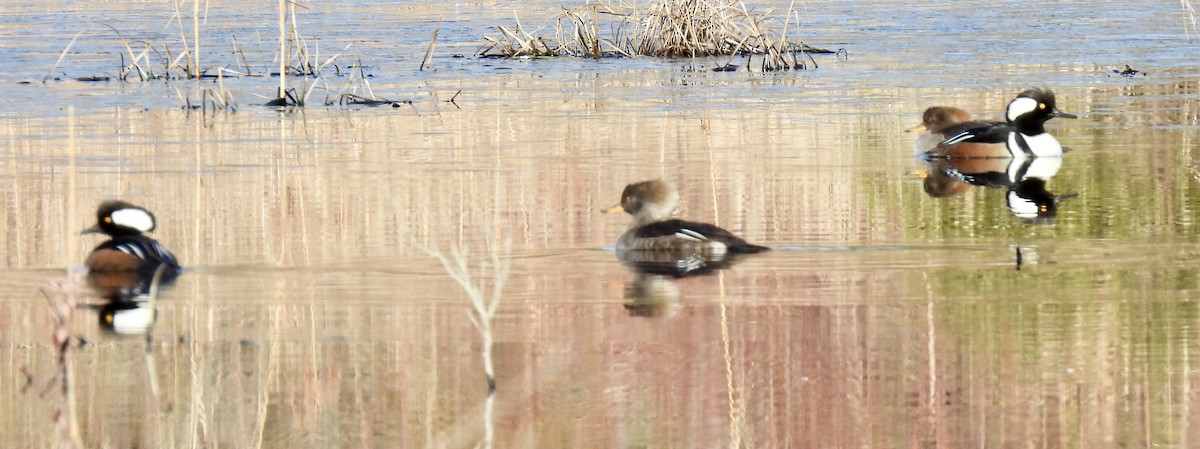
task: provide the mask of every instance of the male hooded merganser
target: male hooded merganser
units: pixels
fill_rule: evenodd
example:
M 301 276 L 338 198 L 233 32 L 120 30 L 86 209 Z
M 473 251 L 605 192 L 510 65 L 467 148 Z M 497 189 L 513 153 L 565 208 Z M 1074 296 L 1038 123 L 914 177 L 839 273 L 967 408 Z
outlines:
M 1060 143 L 1044 129 L 1045 122 L 1054 117 L 1075 118 L 1077 116 L 1056 110 L 1054 93 L 1047 89 L 1030 89 L 1019 94 L 1006 108 L 1006 123 L 986 121 L 970 121 L 951 126 L 941 131 L 947 138 L 936 147 L 924 154 L 932 158 L 1047 157 L 1061 156 L 1064 151 Z
M 635 217 L 629 229 L 620 236 L 616 245 L 618 253 L 626 251 L 657 251 L 681 254 L 685 253 L 702 255 L 706 258 L 718 258 L 730 254 L 747 254 L 767 251 L 768 247 L 751 244 L 726 230 L 714 225 L 666 218 L 674 209 L 678 200 L 678 194 L 673 186 L 661 180 L 650 180 L 627 185 L 622 194 L 620 204 L 604 211 L 608 213 L 625 211 Z
M 939 106 L 932 106 L 925 110 L 922 117 L 922 123 L 914 127 L 905 130 L 905 132 L 924 132 L 917 137 L 914 147 L 917 151 L 924 152 L 934 148 L 949 137 L 945 135 L 944 131 L 959 124 L 972 121 L 970 114 L 966 111 L 957 107 Z
M 154 230 L 156 226 L 154 215 L 145 209 L 122 201 L 106 201 L 100 205 L 97 211 L 97 224 L 83 231 L 83 233 L 103 233 L 111 238 L 97 246 L 85 261 L 89 282 L 100 295 L 114 301 L 130 299 L 147 292 L 154 274 L 161 265 L 165 267 L 159 283 L 163 285 L 169 284 L 179 273 L 181 269 L 175 257 L 157 241 L 143 234 Z

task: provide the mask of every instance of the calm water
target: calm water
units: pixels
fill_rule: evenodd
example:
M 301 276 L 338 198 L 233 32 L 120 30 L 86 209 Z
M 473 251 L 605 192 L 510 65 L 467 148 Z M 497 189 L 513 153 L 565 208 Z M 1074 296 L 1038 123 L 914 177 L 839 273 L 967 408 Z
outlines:
M 470 57 L 496 25 L 512 25 L 514 10 L 531 32 L 568 4 L 549 2 L 311 3 L 297 18 L 325 59 L 353 42 L 378 96 L 413 102 L 398 108 L 313 107 L 285 113 L 256 106 L 274 93 L 275 78 L 225 79 L 238 112 L 184 111 L 180 96 L 195 99 L 215 82 L 82 83 L 73 78 L 114 74 L 125 49 L 108 24 L 132 41 L 180 42 L 170 3 L 16 1 L 0 5 L 0 148 L 0 223 L 6 230 L 0 264 L 0 447 L 48 447 L 60 439 L 54 414 L 69 408 L 55 380 L 54 318 L 40 289 L 79 272 L 98 236 L 80 236 L 103 199 L 122 198 L 153 209 L 161 222 L 154 233 L 188 268 L 159 301 L 151 340 L 101 331 L 96 311 L 81 307 L 68 324 L 75 341 L 68 351 L 75 422 L 85 447 L 987 447 L 1193 447 L 1200 444 L 1198 386 L 1200 220 L 1200 63 L 1189 19 L 1177 2 L 914 5 L 910 2 L 805 2 L 798 6 L 802 39 L 815 46 L 846 49 L 850 58 L 818 57 L 818 71 L 711 73 L 712 60 L 483 60 Z M 1061 109 L 1081 116 L 1048 126 L 1070 151 L 1045 188 L 1064 197 L 1052 222 L 1033 224 L 1013 214 L 1004 188 L 969 187 L 943 199 L 927 195 L 910 133 L 925 106 L 947 103 L 995 119 L 1015 93 L 1030 86 L 1053 87 Z M 680 216 L 719 224 L 775 250 L 709 276 L 675 279 L 633 274 L 610 249 L 628 218 L 601 214 L 627 183 L 657 176 L 680 186 Z M 230 39 L 236 37 L 257 74 L 271 70 L 276 32 L 273 4 L 211 2 L 202 29 L 202 66 L 241 66 Z M 490 402 L 471 301 L 430 252 L 462 248 L 485 291 L 501 279 L 478 265 L 503 241 L 511 241 L 507 279 L 491 329 L 497 389 Z M 439 18 L 441 25 L 433 72 L 416 70 Z M 1129 79 L 1111 73 L 1127 64 L 1150 74 Z M 56 58 L 81 29 L 74 47 L 53 72 Z M 191 4 L 182 11 L 190 40 Z M 330 77 L 335 92 L 348 80 Z

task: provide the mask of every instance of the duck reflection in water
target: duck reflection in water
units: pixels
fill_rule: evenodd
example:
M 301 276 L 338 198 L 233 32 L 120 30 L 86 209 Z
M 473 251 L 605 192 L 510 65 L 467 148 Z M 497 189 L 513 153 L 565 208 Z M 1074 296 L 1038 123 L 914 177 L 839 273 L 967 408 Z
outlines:
M 663 180 L 650 180 L 627 185 L 621 196 L 620 204 L 601 211 L 606 213 L 625 212 L 634 217 L 628 229 L 621 234 L 615 246 L 618 260 L 635 272 L 635 282 L 626 288 L 627 309 L 635 316 L 661 316 L 673 314 L 678 307 L 678 291 L 671 279 L 710 274 L 717 270 L 731 267 L 741 256 L 767 251 L 771 248 L 753 244 L 716 225 L 668 218 L 675 209 L 679 195 L 673 186 Z
M 949 197 L 963 194 L 973 186 L 979 187 L 1002 188 L 1007 190 L 1005 197 L 1006 205 L 1015 216 L 1033 224 L 1051 224 L 1056 217 L 1059 203 L 1077 196 L 1076 194 L 1056 195 L 1047 190 L 1047 183 L 1061 168 L 1062 158 L 1051 158 L 965 159 L 937 159 L 924 161 L 926 168 L 919 176 L 923 177 L 923 188 L 930 197 Z
M 635 277 L 633 282 L 626 285 L 624 290 L 625 308 L 631 316 L 655 318 L 674 316 L 681 309 L 679 288 L 670 278 L 666 276 L 635 271 Z
M 145 333 L 154 321 L 154 312 L 151 307 L 151 292 L 155 286 L 162 287 L 172 284 L 182 270 L 175 257 L 158 242 L 143 233 L 153 231 L 156 227 L 155 216 L 146 209 L 121 201 L 106 201 L 97 210 L 97 224 L 85 230 L 83 234 L 98 233 L 106 234 L 110 238 L 96 247 L 85 262 L 89 287 L 100 297 L 109 301 L 99 308 L 99 322 L 102 328 L 119 333 Z
M 141 297 L 119 301 L 111 301 L 98 308 L 99 324 L 102 329 L 118 334 L 127 335 L 136 335 L 145 334 L 154 322 L 156 317 L 148 294 Z

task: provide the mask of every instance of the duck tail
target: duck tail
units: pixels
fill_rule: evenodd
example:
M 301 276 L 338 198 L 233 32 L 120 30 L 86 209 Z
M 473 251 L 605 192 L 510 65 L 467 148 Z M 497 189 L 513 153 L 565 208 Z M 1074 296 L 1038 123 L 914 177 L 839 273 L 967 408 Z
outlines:
M 769 251 L 770 247 L 751 244 L 749 243 L 742 243 L 742 244 L 730 246 L 729 251 L 736 254 L 751 254 Z

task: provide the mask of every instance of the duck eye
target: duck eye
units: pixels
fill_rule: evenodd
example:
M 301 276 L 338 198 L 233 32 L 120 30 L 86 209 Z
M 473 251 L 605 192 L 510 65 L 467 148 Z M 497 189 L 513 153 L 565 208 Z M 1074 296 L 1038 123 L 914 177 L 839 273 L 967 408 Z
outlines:
M 1040 103 L 1039 102 L 1038 107 L 1040 110 L 1044 110 L 1046 108 L 1046 104 L 1044 103 Z
M 112 218 L 110 217 L 105 217 L 103 220 L 105 223 L 110 224 L 112 223 Z

